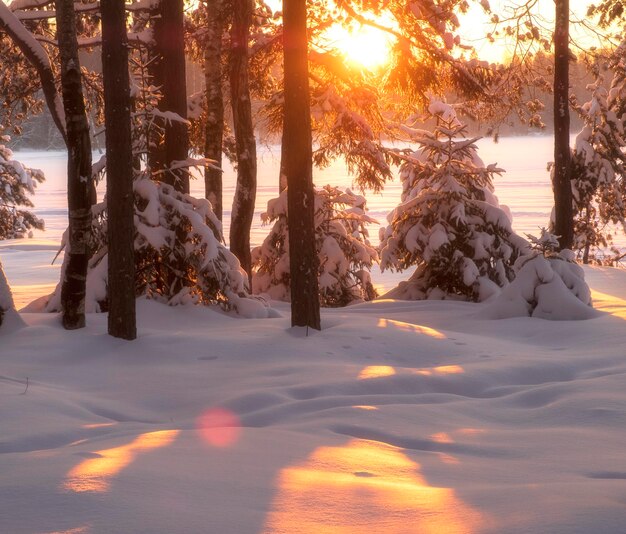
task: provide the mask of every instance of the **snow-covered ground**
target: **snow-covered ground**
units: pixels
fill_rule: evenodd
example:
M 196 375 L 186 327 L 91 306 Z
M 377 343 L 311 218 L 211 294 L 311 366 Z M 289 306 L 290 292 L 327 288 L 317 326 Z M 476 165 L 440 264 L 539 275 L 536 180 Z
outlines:
M 406 302 L 382 300 L 344 309 L 323 310 L 321 332 L 289 328 L 289 306 L 274 303 L 282 317 L 250 320 L 199 307 L 172 308 L 142 300 L 138 303 L 139 339 L 129 343 L 106 336 L 106 315 L 88 315 L 86 329 L 67 333 L 53 314 L 22 313 L 25 328 L 9 322 L 0 333 L 0 534 L 201 533 L 230 534 L 445 534 L 468 533 L 517 534 L 622 534 L 626 530 L 626 270 L 587 267 L 586 273 L 600 317 L 585 321 L 547 321 L 529 318 L 486 320 L 485 304 L 439 301 Z M 63 207 L 51 201 L 38 209 L 48 211 L 48 231 L 54 238 L 0 243 L 0 257 L 21 303 L 46 292 L 59 274 L 49 266 L 61 228 Z M 501 201 L 511 205 L 519 225 L 525 213 L 545 213 L 539 198 L 549 198 L 549 188 L 510 184 L 512 200 L 520 200 L 520 209 L 498 188 Z M 373 211 L 384 212 L 397 201 L 387 191 Z M 517 150 L 513 155 L 522 162 L 534 156 Z M 482 153 L 486 162 L 505 160 Z M 388 288 L 394 277 L 377 279 Z
M 1 333 L 0 356 L 0 533 L 323 533 L 551 533 L 623 533 L 626 523 L 626 271 L 590 268 L 587 273 L 600 308 L 612 312 L 588 321 L 554 322 L 526 318 L 495 321 L 481 318 L 482 305 L 446 301 L 428 302 L 381 301 L 344 309 L 324 310 L 322 332 L 290 330 L 288 308 L 279 305 L 283 318 L 247 321 L 197 307 L 171 308 L 147 301 L 139 301 L 139 339 L 128 343 L 106 336 L 106 315 L 89 315 L 86 330 L 65 332 L 54 315 L 22 314 L 29 327 Z

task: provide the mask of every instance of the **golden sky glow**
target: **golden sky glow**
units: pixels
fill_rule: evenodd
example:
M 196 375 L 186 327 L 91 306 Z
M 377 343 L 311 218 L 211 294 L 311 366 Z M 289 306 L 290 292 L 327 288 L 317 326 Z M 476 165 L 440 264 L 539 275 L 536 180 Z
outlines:
M 384 66 L 389 60 L 391 39 L 389 34 L 378 29 L 367 26 L 355 26 L 349 29 L 341 25 L 337 24 L 328 29 L 326 36 L 328 46 L 337 49 L 340 53 L 346 57 L 348 61 L 358 66 L 371 70 Z

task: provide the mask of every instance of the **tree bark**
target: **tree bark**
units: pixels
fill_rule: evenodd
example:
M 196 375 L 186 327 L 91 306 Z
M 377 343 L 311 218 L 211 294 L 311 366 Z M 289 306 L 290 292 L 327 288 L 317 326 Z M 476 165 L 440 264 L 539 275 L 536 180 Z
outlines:
M 90 193 L 93 183 L 91 172 L 91 148 L 88 123 L 83 95 L 76 31 L 76 25 L 73 0 L 55 0 L 57 32 L 61 59 L 61 85 L 66 124 L 68 151 L 68 190 L 69 236 L 65 252 L 67 256 L 65 273 L 62 283 L 61 298 L 63 325 L 67 330 L 85 327 L 85 298 L 87 265 L 90 254 L 89 243 L 91 228 L 91 204 Z
M 570 128 L 569 101 L 569 0 L 555 0 L 555 30 L 554 34 L 555 54 L 554 87 L 554 134 L 555 138 L 554 159 L 553 188 L 555 203 L 554 233 L 558 236 L 560 248 L 571 248 L 573 243 L 573 213 L 571 183 L 570 146 L 569 142 Z
M 215 161 L 217 166 L 221 168 L 222 164 L 224 125 L 224 105 L 222 87 L 222 40 L 224 29 L 224 0 L 206 0 L 207 27 L 206 25 L 207 40 L 204 57 L 204 64 L 206 88 L 207 121 L 205 128 L 205 157 Z M 211 202 L 214 212 L 221 222 L 223 215 L 223 194 L 222 171 L 213 167 L 208 166 L 204 167 L 205 190 L 205 197 Z
M 133 160 L 131 133 L 131 105 L 128 63 L 128 42 L 126 28 L 125 0 L 101 0 L 102 32 L 102 54 L 106 139 L 106 151 L 108 230 L 108 333 L 115 337 L 131 340 L 136 338 L 135 292 L 134 229 Z
M 230 249 L 238 258 L 244 270 L 251 276 L 250 230 L 254 213 L 256 194 L 257 167 L 256 158 L 256 144 L 252 119 L 251 103 L 248 72 L 248 45 L 253 6 L 252 0 L 233 0 L 233 21 L 231 31 L 230 77 L 231 99 L 237 156 L 237 182 L 231 215 L 230 236 Z
M 310 103 L 308 79 L 308 53 L 306 0 L 283 0 L 284 88 L 283 156 L 285 160 L 284 169 L 288 186 L 288 220 L 290 265 L 292 326 L 307 326 L 320 330 L 320 321 L 318 278 L 318 260 L 315 244 L 314 211 L 314 194 L 312 178 L 312 149 Z
M 186 75 L 184 41 L 184 9 L 183 0 L 161 0 L 159 8 L 160 17 L 155 24 L 155 37 L 157 52 L 161 56 L 162 94 L 160 110 L 175 113 L 186 122 L 187 114 Z M 165 122 L 164 133 L 164 166 L 166 171 L 163 175 L 162 181 L 173 186 L 175 190 L 185 193 L 189 193 L 189 177 L 187 169 L 169 170 L 174 161 L 185 161 L 188 157 L 189 145 L 188 124 L 179 120 L 174 120 Z

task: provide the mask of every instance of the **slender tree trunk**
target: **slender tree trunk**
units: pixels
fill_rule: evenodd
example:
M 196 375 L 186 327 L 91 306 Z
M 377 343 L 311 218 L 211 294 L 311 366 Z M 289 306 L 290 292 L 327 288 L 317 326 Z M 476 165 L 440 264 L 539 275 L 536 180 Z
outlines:
M 76 25 L 73 0 L 55 0 L 57 33 L 61 59 L 61 83 L 63 102 L 65 113 L 68 150 L 68 190 L 69 238 L 65 252 L 67 256 L 65 274 L 62 284 L 61 297 L 63 324 L 66 329 L 77 329 L 85 326 L 85 298 L 87 265 L 90 254 L 89 245 L 89 238 L 91 230 L 91 203 L 90 192 L 93 186 L 91 171 L 91 149 L 88 124 L 83 95 L 76 31 Z
M 230 81 L 231 97 L 237 156 L 237 183 L 231 215 L 230 236 L 230 249 L 238 258 L 244 270 L 251 276 L 250 230 L 254 213 L 257 174 L 256 147 L 252 117 L 248 72 L 248 44 L 253 5 L 252 0 L 233 0 L 233 20 L 231 34 Z
M 175 113 L 186 121 L 187 115 L 186 75 L 184 41 L 184 0 L 161 0 L 159 9 L 160 17 L 155 25 L 155 37 L 157 52 L 161 54 L 162 97 L 160 110 Z M 188 128 L 187 124 L 178 120 L 165 122 L 164 143 L 164 165 L 167 170 L 174 161 L 185 161 L 188 157 L 189 145 Z M 171 185 L 179 192 L 189 193 L 189 178 L 187 168 L 177 170 L 168 170 L 163 176 L 162 181 Z
M 318 278 L 318 258 L 316 253 L 314 219 L 314 194 L 312 178 L 312 148 L 310 106 L 308 78 L 308 53 L 306 0 L 284 0 L 283 9 L 284 31 L 283 35 L 284 57 L 284 92 L 283 155 L 285 159 L 284 166 L 288 187 L 288 217 L 291 293 L 292 326 L 308 326 L 320 330 L 320 320 Z
M 105 107 L 107 191 L 108 229 L 108 333 L 115 337 L 131 340 L 136 338 L 134 238 L 134 224 L 133 163 L 130 115 L 131 103 L 128 64 L 128 44 L 126 28 L 125 0 L 101 0 L 102 32 L 102 58 Z
M 224 0 L 206 0 L 207 27 L 206 25 L 207 41 L 204 57 L 204 63 L 206 90 L 207 120 L 205 128 L 205 149 L 204 154 L 206 158 L 216 161 L 216 166 L 221 168 L 222 164 L 224 125 L 224 105 L 222 89 L 222 39 L 224 31 Z M 221 221 L 223 216 L 222 186 L 222 171 L 213 167 L 206 166 L 204 170 L 205 188 L 205 196 L 211 203 L 215 214 Z
M 154 39 L 154 43 L 148 47 L 148 56 L 146 64 L 146 71 L 150 79 L 149 83 L 160 91 L 162 100 L 163 87 L 165 76 L 162 54 L 159 45 L 161 38 L 159 37 L 163 32 L 162 28 L 164 23 L 161 15 L 160 2 L 150 8 L 150 16 Z M 159 127 L 162 121 L 155 121 L 147 133 L 148 152 L 147 157 L 148 168 L 153 173 L 161 171 L 165 168 L 165 148 L 163 136 L 163 132 Z M 159 101 L 158 107 L 162 107 Z
M 554 40 L 555 46 L 554 99 L 554 134 L 555 138 L 553 187 L 555 201 L 555 210 L 554 233 L 558 236 L 560 248 L 571 248 L 573 243 L 573 213 L 571 183 L 570 147 L 569 143 L 570 127 L 569 102 L 569 0 L 555 0 L 556 7 Z
M 281 141 L 281 156 L 279 174 L 279 193 L 282 193 L 287 187 L 287 178 L 284 165 L 285 165 L 286 159 L 285 150 L 289 143 L 285 139 L 284 134 L 284 130 Z

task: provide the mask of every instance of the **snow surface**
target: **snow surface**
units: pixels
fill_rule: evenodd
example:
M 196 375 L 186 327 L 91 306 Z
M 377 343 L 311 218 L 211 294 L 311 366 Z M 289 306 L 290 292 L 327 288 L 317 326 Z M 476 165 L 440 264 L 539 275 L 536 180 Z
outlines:
M 554 322 L 530 318 L 487 320 L 480 317 L 481 304 L 446 301 L 380 301 L 342 309 L 323 310 L 323 331 L 309 333 L 289 327 L 288 308 L 278 303 L 283 318 L 243 320 L 199 307 L 169 307 L 150 301 L 139 301 L 139 339 L 129 343 L 106 336 L 106 315 L 89 315 L 84 331 L 65 332 L 54 314 L 21 314 L 29 326 L 0 333 L 0 531 L 13 534 L 66 532 L 79 533 L 141 532 L 294 533 L 620 533 L 626 523 L 626 470 L 623 462 L 626 439 L 626 271 L 587 268 L 597 307 L 612 312 L 591 320 Z
M 342 309 L 323 309 L 321 333 L 289 328 L 288 305 L 272 303 L 282 316 L 269 319 L 242 319 L 194 306 L 172 308 L 144 300 L 138 302 L 138 340 L 129 343 L 106 336 L 106 314 L 88 314 L 86 330 L 66 332 L 55 314 L 21 313 L 25 326 L 9 320 L 0 331 L 0 534 L 68 533 L 365 534 L 545 533 L 554 534 L 621 534 L 626 524 L 626 271 L 607 268 L 585 268 L 598 318 L 582 321 L 549 321 L 528 317 L 485 319 L 486 304 L 446 301 L 406 302 L 383 300 Z M 50 291 L 58 279 L 58 267 L 49 266 L 65 224 L 62 185 L 49 178 L 36 195 L 37 214 L 46 218 L 48 238 L 0 242 L 0 256 L 18 303 Z M 495 183 L 499 199 L 511 206 L 520 232 L 546 223 L 549 188 L 539 180 L 538 141 L 512 153 L 524 163 L 518 174 Z M 382 219 L 397 202 L 399 187 L 396 181 L 381 197 L 369 197 L 370 215 Z M 278 172 L 261 185 L 257 206 L 262 210 L 275 193 Z M 34 157 L 64 169 L 63 158 L 42 154 Z M 253 231 L 254 244 L 267 230 L 258 222 Z M 398 281 L 387 277 L 382 282 L 388 290 Z M 503 157 L 484 156 L 506 167 Z M 346 185 L 336 167 L 336 185 Z

